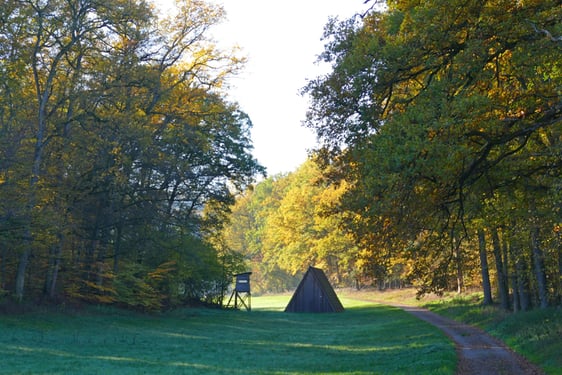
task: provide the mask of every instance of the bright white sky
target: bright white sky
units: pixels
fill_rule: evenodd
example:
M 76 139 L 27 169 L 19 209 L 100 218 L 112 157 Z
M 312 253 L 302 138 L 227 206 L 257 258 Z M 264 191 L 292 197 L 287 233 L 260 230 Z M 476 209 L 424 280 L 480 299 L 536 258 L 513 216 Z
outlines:
M 321 67 L 315 64 L 317 56 L 323 51 L 322 35 L 324 26 L 330 16 L 337 16 L 341 21 L 365 10 L 364 0 L 291 0 L 275 1 L 253 0 L 208 0 L 213 3 L 222 4 L 227 13 L 227 20 L 213 30 L 214 38 L 227 49 L 234 45 L 238 45 L 249 60 L 243 73 L 232 81 L 232 88 L 230 99 L 239 103 L 242 110 L 249 115 L 253 123 L 252 138 L 254 147 L 253 154 L 260 164 L 266 167 L 269 176 L 294 171 L 306 160 L 308 150 L 316 146 L 316 136 L 302 125 L 308 105 L 308 99 L 299 95 L 300 89 L 311 79 L 326 71 L 327 67 Z

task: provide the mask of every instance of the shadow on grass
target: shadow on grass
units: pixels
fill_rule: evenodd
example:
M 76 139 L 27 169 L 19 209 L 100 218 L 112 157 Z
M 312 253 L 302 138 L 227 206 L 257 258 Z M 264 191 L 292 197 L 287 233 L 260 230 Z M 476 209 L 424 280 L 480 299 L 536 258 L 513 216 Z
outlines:
M 108 373 L 131 374 L 149 373 L 170 374 L 357 374 L 454 374 L 456 359 L 453 345 L 436 329 L 395 308 L 375 305 L 361 305 L 348 308 L 344 313 L 328 314 L 295 314 L 264 310 L 248 312 L 195 309 L 179 311 L 157 317 L 109 314 L 76 316 L 52 315 L 47 316 L 29 315 L 14 324 L 1 320 L 0 354 L 3 359 L 0 373 L 79 373 L 83 374 Z

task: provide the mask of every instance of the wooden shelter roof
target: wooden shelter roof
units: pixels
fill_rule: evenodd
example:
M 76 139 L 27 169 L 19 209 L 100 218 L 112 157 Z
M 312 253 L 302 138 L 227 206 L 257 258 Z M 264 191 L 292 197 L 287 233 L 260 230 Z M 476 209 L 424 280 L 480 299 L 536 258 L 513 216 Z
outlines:
M 311 266 L 304 275 L 287 306 L 284 312 L 343 312 L 344 308 L 326 276 L 322 270 Z

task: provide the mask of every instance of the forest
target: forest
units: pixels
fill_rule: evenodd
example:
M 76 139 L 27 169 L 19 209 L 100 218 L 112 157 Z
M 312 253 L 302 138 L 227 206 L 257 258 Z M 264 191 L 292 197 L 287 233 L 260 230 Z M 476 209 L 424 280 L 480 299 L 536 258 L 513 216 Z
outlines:
M 5 0 L 0 10 L 0 297 L 33 302 L 77 302 L 115 305 L 142 310 L 157 310 L 197 301 L 217 303 L 230 280 L 228 276 L 242 265 L 239 257 L 213 243 L 213 237 L 233 201 L 233 191 L 244 189 L 263 169 L 251 155 L 250 118 L 226 96 L 226 80 L 240 69 L 245 61 L 234 51 L 220 51 L 208 37 L 208 29 L 225 17 L 222 8 L 199 1 L 180 1 L 175 16 L 161 17 L 149 2 L 122 0 Z
M 484 293 L 484 304 L 498 303 L 503 309 L 517 311 L 562 304 L 562 178 L 562 98 L 562 9 L 558 1 L 388 1 L 383 11 L 373 10 L 349 20 L 333 20 L 325 26 L 325 49 L 319 59 L 332 65 L 331 73 L 310 80 L 302 92 L 312 98 L 305 125 L 315 131 L 322 145 L 311 155 L 311 160 L 294 173 L 268 178 L 238 199 L 226 237 L 230 246 L 251 258 L 260 289 L 281 291 L 293 288 L 298 281 L 291 277 L 313 264 L 325 269 L 335 286 L 360 288 L 373 285 L 379 288 L 415 286 L 419 294 L 477 290 Z
M 468 0 L 405 0 L 371 1 L 371 10 L 346 20 L 330 19 L 324 29 L 325 50 L 318 59 L 331 65 L 331 72 L 309 80 L 301 92 L 311 100 L 304 125 L 315 131 L 320 145 L 297 171 L 258 180 L 267 171 L 252 157 L 251 120 L 238 104 L 228 99 L 229 79 L 243 69 L 245 59 L 235 50 L 221 51 L 209 36 L 209 29 L 225 17 L 222 7 L 199 0 L 179 0 L 176 15 L 162 16 L 151 4 L 141 0 L 6 0 L 0 10 L 0 301 L 39 303 L 92 302 L 152 312 L 195 303 L 220 304 L 234 272 L 253 270 L 257 293 L 292 290 L 310 264 L 323 268 L 336 287 L 416 287 L 419 294 L 483 290 L 485 304 L 499 303 L 503 309 L 516 311 L 562 304 L 562 8 L 557 0 L 484 1 Z

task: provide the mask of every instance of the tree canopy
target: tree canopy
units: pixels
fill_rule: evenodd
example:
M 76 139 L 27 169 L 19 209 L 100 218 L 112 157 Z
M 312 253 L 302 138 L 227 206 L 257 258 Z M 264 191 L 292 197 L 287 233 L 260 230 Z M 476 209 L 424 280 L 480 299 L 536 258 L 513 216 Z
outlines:
M 561 95 L 562 11 L 557 1 L 391 1 L 384 11 L 372 11 L 363 17 L 341 22 L 333 21 L 326 28 L 326 49 L 320 58 L 332 64 L 332 72 L 311 81 L 303 90 L 313 98 L 305 124 L 316 131 L 324 146 L 318 153 L 325 166 L 330 165 L 331 177 L 345 180 L 353 186 L 341 200 L 341 210 L 357 220 L 350 221 L 350 228 L 360 240 L 368 238 L 374 254 L 387 248 L 391 257 L 406 257 L 415 260 L 411 275 L 419 284 L 421 291 L 441 291 L 450 287 L 452 279 L 461 290 L 467 266 L 475 257 L 471 248 L 478 228 L 485 232 L 483 239 L 494 243 L 499 289 L 507 288 L 505 276 L 513 275 L 511 287 L 514 294 L 532 295 L 536 304 L 543 306 L 560 300 L 560 228 L 561 115 Z
M 226 80 L 240 69 L 245 61 L 233 51 L 220 51 L 208 37 L 208 29 L 225 17 L 222 8 L 199 1 L 179 1 L 175 15 L 159 19 L 151 5 L 144 1 L 20 0 L 3 2 L 0 15 L 0 292 L 23 298 L 75 299 L 149 309 L 184 303 L 193 299 L 215 299 L 225 282 L 225 269 L 237 266 L 223 262 L 234 259 L 210 243 L 207 227 L 231 205 L 236 189 L 244 189 L 263 169 L 251 155 L 250 120 L 237 104 L 227 101 Z
M 225 16 L 222 8 L 197 0 L 181 0 L 174 15 L 160 19 L 150 4 L 141 0 L 8 0 L 0 10 L 0 296 L 10 296 L 19 301 L 68 300 L 113 304 L 150 311 L 197 301 L 219 303 L 232 274 L 247 270 L 243 260 L 250 261 L 256 291 L 282 291 L 294 288 L 308 266 L 321 267 L 336 286 L 415 285 L 421 293 L 482 287 L 487 304 L 499 301 L 504 309 L 520 310 L 562 304 L 562 120 L 562 9 L 558 1 L 394 0 L 347 20 L 330 19 L 325 29 L 325 49 L 319 58 L 331 65 L 331 71 L 309 81 L 302 91 L 311 98 L 305 125 L 316 132 L 321 145 L 296 172 L 268 178 L 252 187 L 253 178 L 265 171 L 251 155 L 250 119 L 237 104 L 228 100 L 228 81 L 245 63 L 234 51 L 220 51 L 208 37 L 208 30 Z
M 225 227 L 224 235 L 226 243 L 235 251 L 244 255 L 249 262 L 254 273 L 252 277 L 255 291 L 270 291 L 281 292 L 295 288 L 306 270 L 312 265 L 321 266 L 333 280 L 340 285 L 353 282 L 356 250 L 353 240 L 340 226 L 340 216 L 330 213 L 332 207 L 346 187 L 333 187 L 323 181 L 321 172 L 316 163 L 308 160 L 298 170 L 289 174 L 271 177 L 261 182 L 241 196 L 233 208 L 230 224 Z

